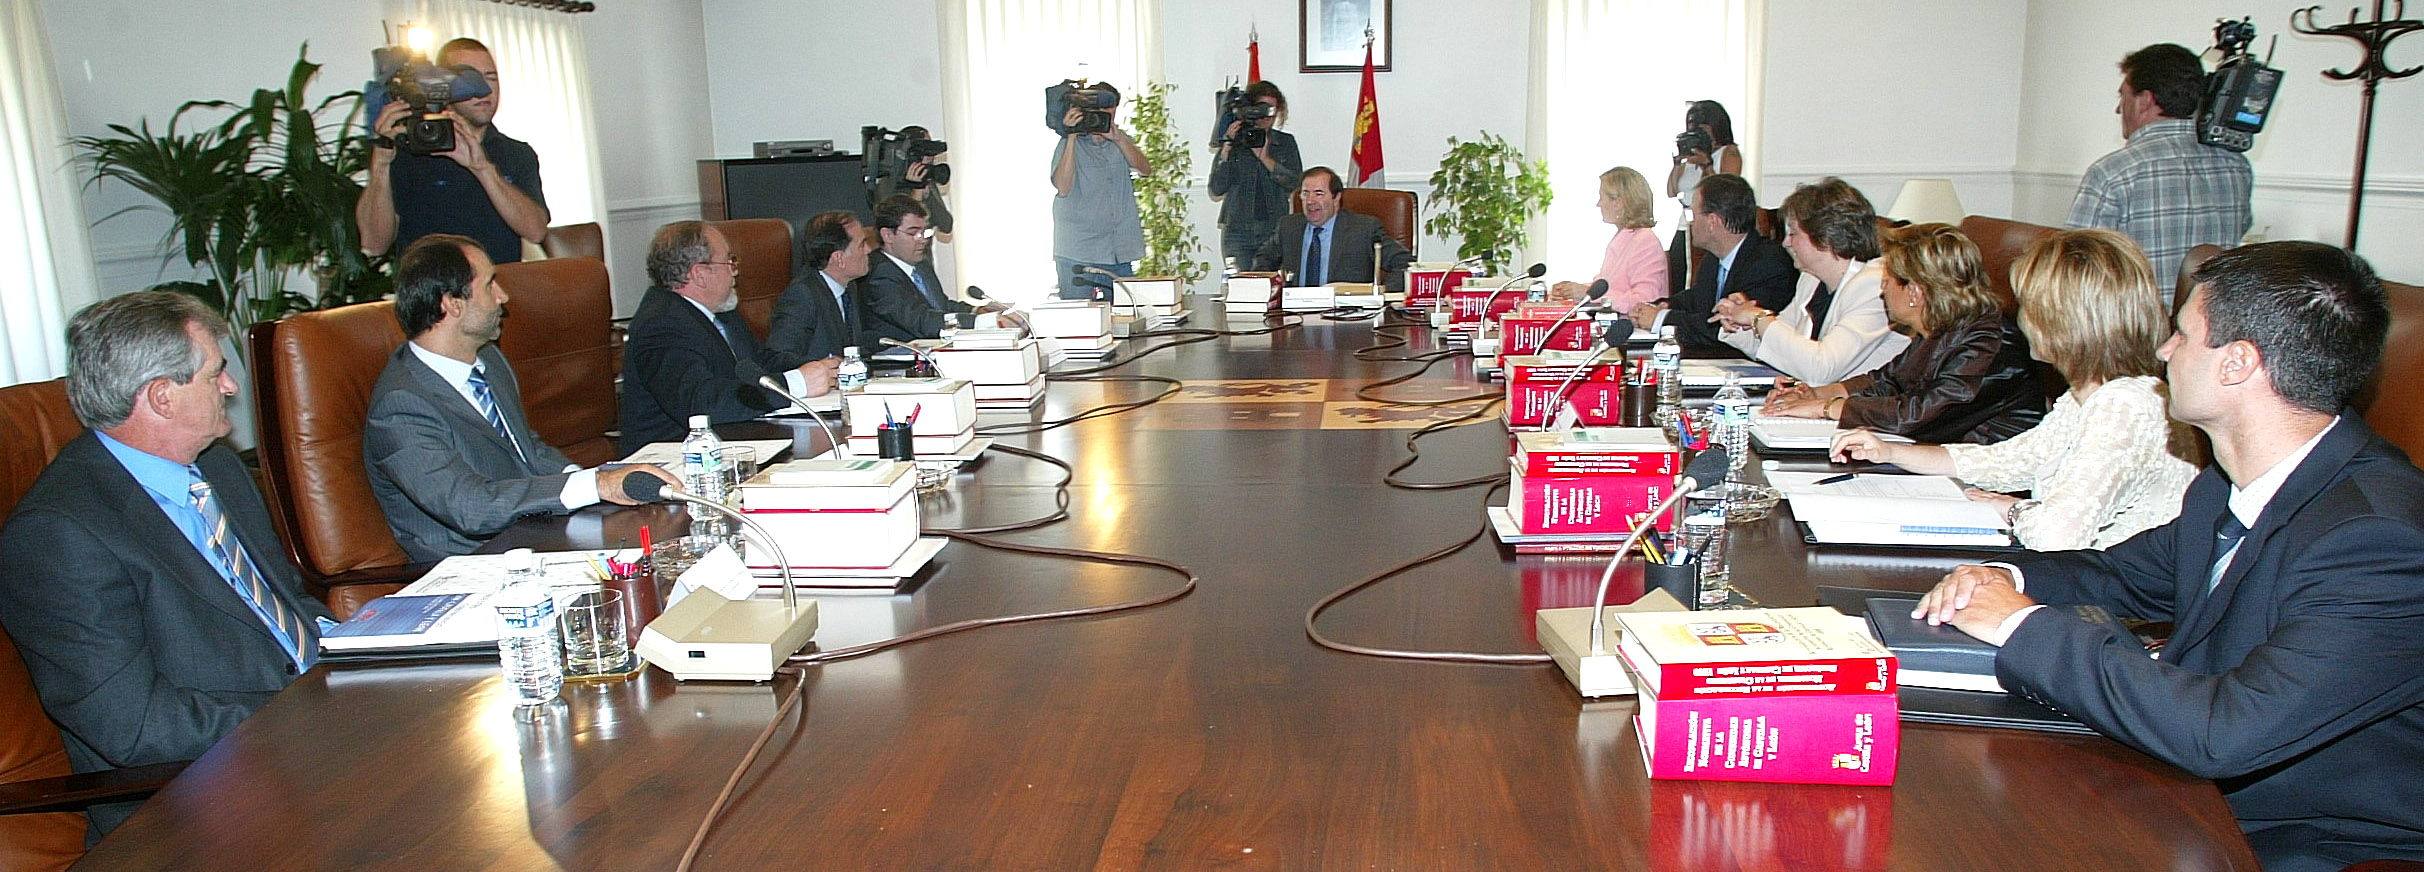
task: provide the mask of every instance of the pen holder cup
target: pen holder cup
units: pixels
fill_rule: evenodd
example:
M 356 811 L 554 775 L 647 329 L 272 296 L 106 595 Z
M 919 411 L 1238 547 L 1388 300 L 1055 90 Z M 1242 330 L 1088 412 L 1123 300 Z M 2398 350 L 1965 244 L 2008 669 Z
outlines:
M 1620 425 L 1627 427 L 1656 427 L 1657 388 L 1656 384 L 1627 382 L 1622 388 L 1621 397 Z
M 901 425 L 888 425 L 878 428 L 876 438 L 878 457 L 885 459 L 904 461 L 914 461 L 914 445 L 910 427 Z
M 1700 563 L 1696 560 L 1679 563 L 1643 563 L 1644 594 L 1653 589 L 1663 589 L 1688 609 L 1697 610 Z

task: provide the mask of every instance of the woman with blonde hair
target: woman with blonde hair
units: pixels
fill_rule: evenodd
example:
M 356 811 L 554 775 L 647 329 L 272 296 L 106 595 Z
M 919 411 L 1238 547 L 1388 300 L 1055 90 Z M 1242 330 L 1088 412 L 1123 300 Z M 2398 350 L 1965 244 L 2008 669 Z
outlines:
M 1832 451 L 1837 459 L 1892 463 L 1917 473 L 1954 475 L 1972 484 L 1971 498 L 2000 504 L 2020 543 L 2033 550 L 2104 549 L 2173 519 L 2196 468 L 2181 457 L 2190 451 L 2169 416 L 2157 350 L 2171 330 L 2149 263 L 2133 242 L 2112 230 L 2082 229 L 2052 233 L 2032 245 L 2013 269 L 2013 284 L 2021 305 L 2020 320 L 2035 355 L 2064 375 L 2070 387 L 2036 428 L 1996 445 L 1893 445 L 1862 429 L 1839 434 Z M 1998 491 L 2030 492 L 2028 500 L 2005 496 Z
M 1834 419 L 1844 428 L 1865 428 L 1925 442 L 1996 443 L 2035 427 L 2045 412 L 2045 390 L 2018 326 L 2008 317 L 1984 276 L 1979 248 L 1952 226 L 1938 223 L 1894 229 L 1883 238 L 1881 292 L 1887 317 L 1896 329 L 1917 338 L 1880 369 L 1833 384 L 1788 388 L 1771 393 L 1764 412 L 1771 415 Z
M 1644 177 L 1631 167 L 1617 166 L 1600 175 L 1598 205 L 1603 222 L 1619 228 L 1607 245 L 1597 279 L 1608 282 L 1608 291 L 1602 303 L 1612 311 L 1623 312 L 1668 296 L 1668 262 L 1655 237 L 1652 193 Z M 1584 283 L 1560 282 L 1551 288 L 1551 299 L 1577 301 L 1588 291 Z

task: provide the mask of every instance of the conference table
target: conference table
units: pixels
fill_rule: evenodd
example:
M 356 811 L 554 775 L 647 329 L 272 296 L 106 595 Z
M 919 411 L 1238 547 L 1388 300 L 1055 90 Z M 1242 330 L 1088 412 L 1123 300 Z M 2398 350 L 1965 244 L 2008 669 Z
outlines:
M 1001 442 L 1062 457 L 1074 468 L 1068 520 L 1003 537 L 1029 544 L 1153 555 L 1194 569 L 1200 587 L 1170 604 L 1103 616 L 992 627 L 937 638 L 759 683 L 681 683 L 652 668 L 625 682 L 569 685 L 556 705 L 517 712 L 494 660 L 312 669 L 190 767 L 85 859 L 89 869 L 672 869 L 741 757 L 794 689 L 805 699 L 775 730 L 707 840 L 697 868 L 1272 869 L 2256 869 L 2216 787 L 2104 738 L 1905 723 L 1897 781 L 1885 788 L 1648 780 L 1623 698 L 1584 702 L 1556 668 L 1412 662 L 1338 653 L 1307 640 L 1304 612 L 1331 590 L 1476 535 L 1487 489 L 1407 490 L 1383 484 L 1414 428 L 1474 410 L 1359 402 L 1355 388 L 1423 365 L 1352 357 L 1377 340 L 1370 323 L 1309 321 L 1302 327 L 1162 349 L 1115 371 L 1181 380 L 1167 401 Z M 1324 615 L 1323 632 L 1358 645 L 1535 654 L 1534 609 L 1586 604 L 1605 557 L 1513 555 L 1484 535 L 1468 548 L 1374 585 Z M 820 596 L 822 650 L 954 621 L 1148 598 L 1183 583 L 1173 571 L 1016 553 L 955 541 L 899 594 Z M 1733 527 L 1733 580 L 1745 599 L 1772 606 L 1816 604 L 1822 588 L 1922 591 L 1960 556 L 1806 547 L 1779 510 L 1775 518 Z M 1029 458 L 993 452 L 920 503 L 928 527 L 985 526 L 1051 513 L 1060 470 Z M 488 547 L 589 548 L 632 544 L 641 525 L 678 530 L 679 511 L 657 506 L 525 519 Z M 1505 471 L 1507 435 L 1491 418 L 1425 435 L 1407 479 L 1445 481 Z M 1043 407 L 986 422 L 1043 421 L 1172 389 L 1166 382 L 1055 382 Z M 1440 400 L 1491 389 L 1458 357 L 1384 391 L 1387 399 Z M 796 423 L 781 426 L 804 451 L 824 441 Z M 1615 584 L 1626 597 L 1640 593 L 1639 570 L 1627 567 Z M 1410 354 L 1438 347 L 1427 328 L 1411 328 Z

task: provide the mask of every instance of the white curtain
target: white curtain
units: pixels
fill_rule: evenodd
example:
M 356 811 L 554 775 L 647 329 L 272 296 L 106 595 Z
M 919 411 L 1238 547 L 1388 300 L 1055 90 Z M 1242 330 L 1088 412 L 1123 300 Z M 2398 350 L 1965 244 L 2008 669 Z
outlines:
M 488 0 L 389 0 L 389 13 L 394 24 L 409 22 L 428 27 L 434 36 L 433 51 L 449 39 L 468 36 L 489 46 L 498 68 L 502 94 L 494 124 L 504 133 L 531 145 L 540 159 L 542 181 L 552 226 L 604 221 L 604 197 L 584 38 L 578 15 L 506 5 Z
M 1601 222 L 1596 206 L 1599 174 L 1615 166 L 1631 166 L 1645 177 L 1659 201 L 1655 210 L 1661 242 L 1671 238 L 1682 207 L 1663 195 L 1673 147 L 1688 101 L 1713 98 L 1726 106 L 1745 161 L 1742 174 L 1756 182 L 1764 0 L 1535 0 L 1533 67 L 1528 148 L 1533 157 L 1546 160 L 1555 197 L 1545 216 L 1534 225 L 1534 252 L 1549 265 L 1551 276 L 1582 281 L 1595 273 L 1614 228 Z
M 1123 95 L 1122 125 L 1127 119 L 1124 103 L 1159 76 L 1158 0 L 939 0 L 947 129 L 936 134 L 952 143 L 954 238 L 960 282 L 984 287 L 990 295 L 1026 302 L 1046 297 L 1053 287 L 1050 161 L 1059 138 L 1044 125 L 1043 90 L 1056 82 L 1080 76 L 1113 84 Z
M 61 103 L 34 0 L 0 0 L 0 386 L 63 376 L 66 366 L 64 331 L 67 313 L 97 298 L 90 245 L 67 142 Z

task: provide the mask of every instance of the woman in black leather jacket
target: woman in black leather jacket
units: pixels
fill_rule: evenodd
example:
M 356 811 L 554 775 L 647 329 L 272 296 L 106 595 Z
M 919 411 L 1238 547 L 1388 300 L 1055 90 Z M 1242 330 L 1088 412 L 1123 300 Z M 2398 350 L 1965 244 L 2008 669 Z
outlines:
M 1770 415 L 1829 418 L 1844 428 L 1863 427 L 1928 443 L 1995 443 L 2034 427 L 2047 411 L 2047 382 L 2028 352 L 2025 338 L 1985 280 L 1978 247 L 1949 224 L 1923 224 L 1891 230 L 1883 240 L 1883 299 L 1895 328 L 1914 337 L 1910 345 L 1883 368 L 1836 384 L 1787 388 L 1771 394 L 1763 413 Z

